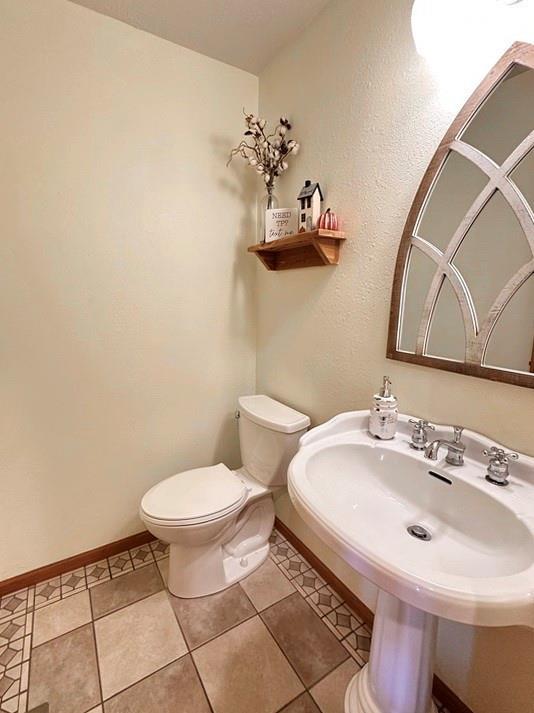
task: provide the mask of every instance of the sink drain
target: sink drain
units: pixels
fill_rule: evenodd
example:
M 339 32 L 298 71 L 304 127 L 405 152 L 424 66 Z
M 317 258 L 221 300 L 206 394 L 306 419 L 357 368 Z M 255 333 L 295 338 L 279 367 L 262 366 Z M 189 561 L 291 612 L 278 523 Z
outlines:
M 420 540 L 427 541 L 431 541 L 432 537 L 429 531 L 421 525 L 412 525 L 407 528 L 408 533 L 415 538 Z

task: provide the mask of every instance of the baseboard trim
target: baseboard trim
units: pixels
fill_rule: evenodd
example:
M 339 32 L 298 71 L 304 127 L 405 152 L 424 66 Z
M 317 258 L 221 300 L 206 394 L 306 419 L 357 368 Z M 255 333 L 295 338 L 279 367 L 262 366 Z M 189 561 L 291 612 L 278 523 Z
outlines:
M 146 530 L 130 536 L 65 559 L 35 569 L 0 582 L 0 597 L 49 579 L 80 567 L 94 563 L 106 557 L 112 556 L 126 550 L 143 545 L 155 538 Z M 287 539 L 310 563 L 320 575 L 349 605 L 366 623 L 372 625 L 373 619 L 373 613 L 287 526 L 276 517 L 275 526 Z M 437 698 L 449 709 L 450 713 L 473 713 L 443 681 L 434 675 L 433 690 Z
M 141 532 L 68 558 L 35 569 L 0 582 L 0 596 L 17 591 L 24 588 L 38 583 L 83 566 L 91 564 L 105 558 L 142 545 L 154 539 L 153 535 L 146 531 Z
M 349 605 L 367 624 L 372 625 L 374 616 L 371 610 L 335 575 L 283 522 L 276 518 L 275 526 L 279 531 L 306 559 L 318 573 Z M 444 682 L 434 675 L 433 688 L 434 694 L 451 713 L 473 713 Z

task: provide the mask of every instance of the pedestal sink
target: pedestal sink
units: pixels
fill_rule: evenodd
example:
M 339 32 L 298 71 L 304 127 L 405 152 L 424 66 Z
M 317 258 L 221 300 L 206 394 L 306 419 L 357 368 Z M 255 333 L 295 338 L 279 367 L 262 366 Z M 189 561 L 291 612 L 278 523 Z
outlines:
M 378 441 L 367 433 L 368 411 L 344 413 L 305 434 L 289 469 L 288 485 L 290 497 L 299 514 L 320 537 L 351 566 L 379 587 L 369 664 L 360 671 L 350 683 L 345 700 L 345 713 L 434 713 L 431 688 L 438 616 L 478 626 L 534 625 L 534 459 L 523 455 L 511 466 L 512 474 L 508 487 L 498 487 L 485 480 L 487 460 L 481 451 L 495 444 L 475 432 L 464 431 L 463 440 L 467 446 L 464 466 L 449 466 L 444 459 L 432 462 L 410 447 L 409 416 L 399 416 L 399 432 L 393 441 Z M 450 432 L 438 429 L 435 437 L 450 436 Z

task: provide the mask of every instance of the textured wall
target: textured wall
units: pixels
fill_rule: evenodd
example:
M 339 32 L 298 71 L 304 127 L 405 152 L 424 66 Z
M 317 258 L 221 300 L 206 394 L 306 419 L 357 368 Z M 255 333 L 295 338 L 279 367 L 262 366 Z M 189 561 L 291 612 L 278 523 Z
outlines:
M 257 103 L 258 78 L 63 0 L 0 0 L 0 62 L 3 72 L 0 130 L 1 313 L 0 580 L 142 530 L 137 513 L 140 497 L 153 483 L 181 469 L 221 461 L 239 464 L 237 433 L 233 418 L 237 395 L 254 391 L 255 351 L 253 289 L 254 267 L 244 251 L 251 231 L 253 194 L 248 193 L 237 165 L 226 170 L 225 158 L 238 130 L 243 104 L 253 109 Z
M 456 77 L 456 101 L 445 104 L 438 80 L 414 51 L 410 28 L 411 0 L 336 0 L 260 76 L 260 110 L 273 120 L 281 111 L 294 118 L 294 135 L 302 142 L 302 152 L 280 185 L 281 206 L 292 206 L 304 178 L 319 179 L 327 195 L 326 204 L 342 214 L 349 238 L 339 267 L 269 273 L 258 265 L 258 391 L 269 393 L 310 414 L 316 424 L 341 411 L 367 407 L 385 372 L 390 374 L 403 411 L 444 423 L 459 423 L 533 455 L 534 394 L 531 390 L 389 361 L 385 357 L 391 283 L 398 244 L 411 202 L 430 158 L 457 111 L 476 85 L 460 74 Z M 477 713 L 524 713 L 531 711 L 534 698 L 534 632 L 516 629 L 477 630 L 447 622 L 441 625 L 438 672 Z M 278 502 L 278 514 L 371 604 L 374 592 L 311 535 L 285 498 Z M 488 69 L 497 57 L 488 58 Z

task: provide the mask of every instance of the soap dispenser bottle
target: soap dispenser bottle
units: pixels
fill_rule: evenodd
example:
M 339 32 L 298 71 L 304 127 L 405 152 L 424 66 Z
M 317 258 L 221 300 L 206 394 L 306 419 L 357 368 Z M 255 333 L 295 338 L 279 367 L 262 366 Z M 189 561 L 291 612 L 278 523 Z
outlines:
M 391 381 L 388 376 L 384 376 L 382 388 L 379 393 L 374 395 L 373 402 L 370 410 L 369 427 L 369 431 L 372 436 L 385 440 L 394 438 L 396 433 L 398 416 L 397 399 L 391 392 Z

